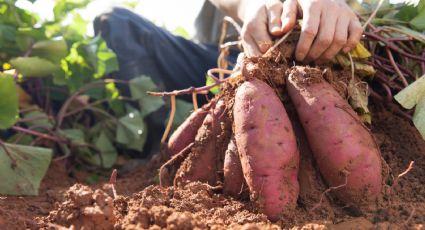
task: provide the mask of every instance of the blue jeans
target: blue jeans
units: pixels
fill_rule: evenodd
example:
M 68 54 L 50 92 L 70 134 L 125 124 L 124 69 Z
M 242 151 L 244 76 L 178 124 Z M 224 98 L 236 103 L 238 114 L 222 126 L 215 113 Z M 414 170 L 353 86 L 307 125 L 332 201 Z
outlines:
M 160 89 L 168 91 L 187 88 L 192 86 L 197 87 L 205 85 L 206 75 L 207 70 L 217 66 L 217 60 L 219 53 L 218 46 L 209 44 L 198 44 L 179 36 L 174 35 L 162 28 L 158 27 L 148 20 L 124 8 L 114 8 L 111 12 L 103 14 L 97 17 L 94 22 L 94 29 L 96 34 L 100 34 L 106 42 L 108 46 L 116 53 L 118 60 L 120 69 L 116 75 L 117 78 L 126 80 L 143 75 L 150 76 Z M 147 118 L 149 135 L 147 143 L 154 142 L 159 139 L 164 129 L 163 124 L 168 114 L 167 110 L 163 108 Z M 237 51 L 231 51 L 229 57 L 230 61 L 235 62 L 237 55 Z M 124 94 L 128 94 L 128 88 L 121 88 Z M 200 96 L 200 103 L 206 102 Z M 190 96 L 181 98 L 190 100 Z
M 174 35 L 166 30 L 155 25 L 148 20 L 124 8 L 115 8 L 110 12 L 99 16 L 95 19 L 94 26 L 96 34 L 100 33 L 107 43 L 108 47 L 112 49 L 117 55 L 120 68 L 117 77 L 121 79 L 130 79 L 142 75 L 150 76 L 163 90 L 171 90 L 187 88 L 191 86 L 197 87 L 205 85 L 205 79 L 206 71 L 217 66 L 217 59 L 219 52 L 217 45 L 205 44 L 198 44 L 179 36 Z M 237 52 L 232 52 L 230 59 L 234 62 L 237 56 Z

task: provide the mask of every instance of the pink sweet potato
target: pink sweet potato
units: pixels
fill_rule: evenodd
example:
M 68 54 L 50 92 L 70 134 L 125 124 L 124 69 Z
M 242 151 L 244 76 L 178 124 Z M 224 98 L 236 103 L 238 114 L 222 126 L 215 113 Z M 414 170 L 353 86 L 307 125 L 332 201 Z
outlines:
M 220 99 L 215 106 L 207 115 L 198 131 L 191 151 L 187 158 L 186 158 L 177 172 L 174 181 L 174 185 L 179 186 L 194 181 L 199 181 L 207 183 L 214 186 L 220 180 L 218 172 L 222 170 L 223 165 L 218 164 L 224 159 L 224 154 L 231 135 L 231 123 L 227 114 L 226 104 Z
M 361 122 L 357 115 L 343 98 L 322 77 L 321 71 L 317 69 L 299 67 L 293 69 L 288 80 L 288 92 L 294 104 L 321 173 L 329 186 L 342 186 L 333 192 L 342 201 L 351 205 L 357 206 L 375 199 L 381 193 L 382 185 L 382 167 L 380 152 L 371 134 Z
M 237 90 L 234 105 L 234 123 L 236 144 L 239 152 L 244 176 L 249 188 L 251 200 L 256 202 L 259 206 L 260 210 L 266 214 L 270 220 L 274 221 L 279 219 L 284 214 L 290 214 L 296 206 L 299 189 L 297 178 L 299 163 L 299 154 L 296 141 L 289 118 L 279 98 L 272 89 L 265 83 L 257 79 L 253 79 L 242 84 Z
M 235 198 L 239 198 L 241 196 L 244 189 L 247 186 L 243 175 L 241 163 L 239 155 L 235 141 L 234 136 L 232 136 L 228 145 L 228 147 L 225 153 L 224 164 L 224 182 L 223 189 L 224 193 L 231 196 Z
M 168 149 L 170 156 L 172 156 L 178 153 L 191 143 L 194 142 L 197 133 L 199 128 L 202 124 L 211 106 L 211 103 L 209 103 L 193 112 L 173 133 L 170 137 L 168 143 Z

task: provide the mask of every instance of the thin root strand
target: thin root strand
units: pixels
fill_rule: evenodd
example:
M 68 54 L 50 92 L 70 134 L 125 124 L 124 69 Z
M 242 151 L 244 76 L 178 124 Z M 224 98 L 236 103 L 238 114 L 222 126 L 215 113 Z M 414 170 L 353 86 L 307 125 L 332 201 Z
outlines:
M 162 137 L 161 142 L 163 144 L 164 144 L 166 140 L 171 129 L 172 124 L 174 119 L 176 108 L 176 100 L 175 95 L 172 95 L 171 98 L 171 108 L 170 117 L 168 121 L 167 126 Z

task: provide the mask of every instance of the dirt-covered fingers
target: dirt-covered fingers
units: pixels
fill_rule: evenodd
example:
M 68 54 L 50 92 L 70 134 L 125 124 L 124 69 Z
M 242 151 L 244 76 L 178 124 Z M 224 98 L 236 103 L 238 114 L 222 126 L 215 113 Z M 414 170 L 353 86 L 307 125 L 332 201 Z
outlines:
M 241 33 L 242 42 L 244 50 L 248 57 L 254 56 L 258 56 L 266 52 L 270 48 L 272 43 L 271 38 L 268 31 L 268 19 L 266 7 L 267 6 L 263 5 L 257 7 L 256 11 L 251 14 L 253 16 L 247 16 L 247 18 L 244 22 Z

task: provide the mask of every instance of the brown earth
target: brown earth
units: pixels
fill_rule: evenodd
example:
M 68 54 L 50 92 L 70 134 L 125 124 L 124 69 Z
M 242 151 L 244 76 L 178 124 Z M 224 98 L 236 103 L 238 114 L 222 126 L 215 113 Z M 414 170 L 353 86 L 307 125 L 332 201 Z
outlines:
M 325 193 L 326 187 L 315 173 L 314 161 L 306 156 L 302 156 L 300 175 L 301 191 L 295 217 L 290 220 L 282 220 L 271 224 L 264 215 L 257 213 L 247 200 L 237 201 L 222 194 L 206 184 L 194 183 L 178 189 L 170 188 L 160 188 L 157 184 L 157 170 L 163 161 L 159 154 L 148 162 L 127 174 L 119 175 L 116 186 L 118 196 L 114 200 L 110 184 L 102 183 L 90 186 L 79 184 L 77 179 L 68 176 L 63 163 L 57 162 L 52 164 L 40 188 L 40 195 L 36 197 L 0 197 L 0 229 L 59 229 L 64 226 L 73 229 L 141 229 L 147 228 L 156 229 L 164 228 L 175 229 L 222 229 L 226 228 L 247 229 L 278 229 L 282 228 L 303 229 L 424 229 L 425 218 L 425 143 L 412 125 L 407 121 L 386 111 L 383 107 L 373 105 L 373 124 L 371 129 L 381 149 L 383 157 L 390 167 L 391 172 L 387 184 L 391 185 L 397 175 L 405 171 L 410 161 L 415 161 L 413 169 L 400 179 L 395 187 L 388 186 L 388 192 L 374 210 L 351 210 L 332 199 L 331 194 Z
M 69 171 L 68 162 L 53 162 L 41 185 L 39 197 L 0 197 L 0 229 L 181 229 L 304 229 L 424 229 L 425 220 L 425 142 L 410 122 L 389 112 L 378 102 L 372 102 L 370 107 L 373 119 L 371 130 L 381 150 L 382 156 L 387 164 L 388 177 L 382 198 L 370 207 L 359 210 L 342 204 L 332 197 L 332 193 L 322 179 L 317 170 L 293 107 L 286 96 L 282 92 L 285 78 L 272 78 L 268 76 L 282 76 L 291 64 L 287 61 L 293 52 L 288 44 L 274 51 L 268 56 L 250 59 L 242 70 L 244 78 L 254 77 L 262 79 L 275 89 L 283 101 L 290 117 L 299 142 L 301 157 L 299 174 L 300 190 L 296 209 L 291 217 L 272 223 L 268 221 L 265 215 L 258 213 L 247 197 L 237 200 L 223 194 L 219 186 L 214 187 L 200 183 L 191 183 L 177 188 L 171 187 L 163 188 L 159 186 L 158 168 L 168 159 L 167 154 L 157 154 L 149 161 L 132 170 L 119 169 L 115 187 L 118 195 L 115 197 L 111 186 L 105 177 L 103 181 L 93 185 L 83 185 L 84 177 L 90 174 L 75 170 Z M 225 104 L 231 109 L 234 97 L 232 93 L 239 83 L 232 82 L 223 87 Z M 397 180 L 397 175 L 405 171 L 411 161 L 415 162 L 412 170 Z M 342 76 L 344 72 L 335 72 L 324 77 Z M 214 142 L 211 148 L 220 148 L 223 143 Z

